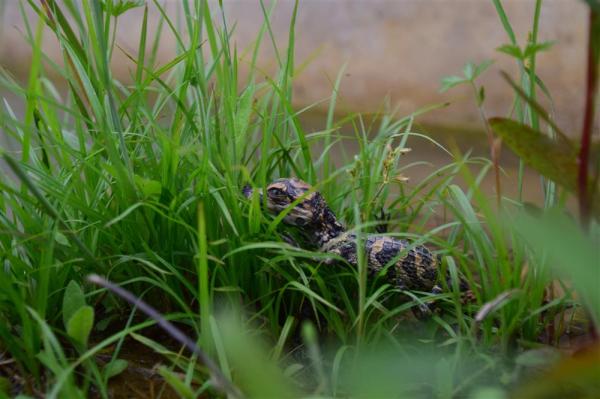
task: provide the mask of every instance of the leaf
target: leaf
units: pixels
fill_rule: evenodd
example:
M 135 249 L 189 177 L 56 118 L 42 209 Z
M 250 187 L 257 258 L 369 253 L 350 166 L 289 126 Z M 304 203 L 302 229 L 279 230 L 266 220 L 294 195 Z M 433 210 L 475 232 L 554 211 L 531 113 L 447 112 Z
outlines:
M 121 0 L 112 4 L 112 7 L 110 7 L 110 13 L 113 17 L 117 17 L 129 10 L 144 5 L 144 0 Z M 106 1 L 102 1 L 100 4 L 103 11 L 107 13 L 107 8 Z
M 248 126 L 251 114 L 253 101 L 254 97 L 254 85 L 250 85 L 249 87 L 244 90 L 239 99 L 237 111 L 235 116 L 234 125 L 234 130 L 236 137 L 242 137 L 244 136 Z
M 553 107 L 553 102 L 552 97 L 548 88 L 545 84 L 537 74 L 535 74 L 535 80 L 536 84 L 548 99 L 552 107 Z M 531 76 L 531 69 L 525 66 L 524 68 L 527 75 Z
M 442 78 L 440 92 L 444 92 L 450 89 L 451 88 L 456 86 L 467 82 L 468 81 L 463 78 L 458 76 L 450 76 Z
M 104 367 L 104 372 L 106 380 L 107 379 L 109 379 L 121 373 L 127 368 L 128 364 L 129 363 L 125 360 L 121 359 L 115 359 L 115 360 L 109 363 Z
M 134 175 L 134 181 L 141 191 L 144 197 L 156 196 L 160 195 L 162 190 L 162 186 L 160 182 L 142 177 L 138 175 Z
M 508 302 L 515 297 L 515 296 L 519 291 L 515 289 L 503 292 L 495 297 L 494 299 L 483 304 L 477 313 L 475 317 L 475 323 L 481 323 L 489 315 L 495 312 L 504 306 Z
M 468 62 L 464 67 L 463 69 L 463 73 L 466 79 L 470 81 L 472 81 L 475 77 L 475 66 L 472 62 Z
M 598 265 L 598 256 L 597 237 L 588 237 L 581 229 L 573 219 L 564 214 L 564 210 L 558 209 L 550 209 L 541 217 L 535 217 L 524 212 L 515 219 L 513 225 L 515 229 L 524 238 L 539 257 L 545 259 L 550 267 L 563 278 L 569 278 L 579 297 L 580 296 L 597 323 L 600 323 L 600 290 L 598 290 L 598 281 L 600 281 L 600 269 Z
M 309 288 L 302 284 L 297 281 L 291 281 L 288 285 L 295 288 L 297 290 L 302 292 L 306 295 L 313 298 L 332 309 L 341 314 L 344 312 Z
M 504 53 L 509 55 L 515 58 L 522 60 L 525 58 L 522 51 L 521 50 L 518 46 L 510 44 L 506 44 L 496 48 L 496 51 Z
M 114 224 L 119 222 L 124 219 L 136 209 L 145 205 L 144 204 L 143 202 L 138 202 L 128 208 L 119 215 L 108 222 L 103 227 L 107 228 Z
M 160 374 L 173 390 L 177 393 L 179 397 L 188 399 L 192 399 L 196 397 L 193 392 L 192 388 L 184 383 L 181 377 L 176 374 L 164 366 L 160 366 L 158 369 L 159 374 Z
M 56 242 L 64 246 L 70 246 L 70 244 L 68 240 L 65 235 L 58 231 L 56 231 L 54 235 Z
M 174 354 L 174 352 L 168 349 L 155 341 L 148 338 L 142 335 L 134 333 L 130 333 L 132 338 L 155 351 L 157 353 L 162 355 L 169 356 Z
M 551 41 L 545 41 L 547 42 L 542 42 L 533 44 L 531 43 L 527 45 L 524 51 L 523 56 L 524 58 L 528 58 L 539 52 L 548 50 L 549 49 L 553 46 L 555 42 Z
M 503 77 L 515 91 L 538 115 L 541 118 L 551 126 L 553 130 L 557 133 L 558 137 L 563 145 L 572 147 L 572 145 L 568 138 L 556 124 L 548 112 L 536 101 L 523 90 L 521 86 L 516 83 L 506 72 L 502 71 L 500 72 Z
M 63 313 L 63 322 L 65 327 L 67 327 L 68 322 L 71 318 L 78 310 L 86 305 L 85 296 L 81 288 L 75 280 L 71 280 L 67 286 L 63 299 L 62 311 Z
M 483 103 L 485 99 L 485 91 L 484 86 L 481 86 L 478 92 L 477 97 L 477 102 L 480 107 Z
M 119 318 L 117 316 L 113 314 L 113 315 L 107 317 L 103 317 L 102 319 L 97 322 L 95 326 L 96 330 L 101 332 L 107 329 L 111 322 Z
M 66 326 L 67 334 L 75 341 L 80 344 L 85 346 L 92 328 L 94 319 L 94 309 L 90 306 L 83 306 L 76 311 L 68 321 Z
M 503 142 L 513 151 L 528 165 L 544 176 L 556 182 L 571 191 L 576 191 L 578 171 L 576 154 L 572 149 L 553 140 L 528 126 L 506 118 L 492 118 L 488 120 L 493 131 L 502 138 Z
M 453 87 L 465 83 L 472 82 L 491 65 L 493 64 L 493 60 L 485 60 L 478 65 L 471 62 L 469 62 L 464 66 L 463 71 L 464 77 L 455 76 L 455 75 L 442 78 L 440 92 L 444 92 Z
M 494 60 L 484 60 L 483 62 L 476 66 L 474 74 L 474 78 L 476 78 L 479 76 L 486 70 L 494 63 Z
M 493 60 L 485 60 L 478 65 L 474 64 L 475 63 L 470 62 L 466 64 L 463 70 L 464 75 L 466 80 L 472 82 L 491 65 L 493 64 Z

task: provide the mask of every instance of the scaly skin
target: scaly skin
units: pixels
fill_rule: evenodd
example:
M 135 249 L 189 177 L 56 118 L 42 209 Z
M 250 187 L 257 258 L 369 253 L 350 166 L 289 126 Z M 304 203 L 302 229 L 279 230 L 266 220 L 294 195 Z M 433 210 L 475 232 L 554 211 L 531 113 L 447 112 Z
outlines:
M 423 245 L 413 246 L 407 241 L 385 236 L 370 234 L 363 240 L 365 247 L 365 253 L 369 274 L 374 275 L 385 272 L 385 280 L 394 286 L 402 290 L 429 291 L 437 291 L 440 289 L 436 284 L 438 273 L 438 259 Z M 356 235 L 346 233 L 337 238 L 330 241 L 320 251 L 340 256 L 355 267 L 358 263 L 356 243 Z
M 323 252 L 339 256 L 352 265 L 356 266 L 358 262 L 356 235 L 345 230 L 329 207 L 320 193 L 311 190 L 310 185 L 295 178 L 277 179 L 266 188 L 266 209 L 275 214 L 287 212 L 283 219 L 285 223 L 299 227 L 312 246 Z M 399 289 L 432 292 L 440 292 L 441 290 L 437 283 L 439 279 L 439 259 L 431 253 L 429 249 L 422 245 L 411 246 L 408 241 L 371 233 L 364 238 L 365 252 L 369 274 L 374 275 L 384 272 L 386 281 Z M 246 186 L 243 193 L 248 197 L 252 195 L 252 190 Z M 466 284 L 461 281 L 461 289 L 467 289 Z M 295 203 L 294 207 L 290 208 L 291 203 Z

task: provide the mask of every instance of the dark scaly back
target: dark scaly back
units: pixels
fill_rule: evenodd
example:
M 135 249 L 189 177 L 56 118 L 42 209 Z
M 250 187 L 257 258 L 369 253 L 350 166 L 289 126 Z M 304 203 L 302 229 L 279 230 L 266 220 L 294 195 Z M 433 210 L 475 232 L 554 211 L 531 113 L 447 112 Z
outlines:
M 321 248 L 328 242 L 333 239 L 338 237 L 345 232 L 345 228 L 338 221 L 333 211 L 329 207 L 320 193 L 316 193 L 314 204 L 316 209 L 316 216 L 314 221 L 312 234 L 315 238 L 315 246 Z
M 366 249 L 369 267 L 373 273 L 377 273 L 386 268 L 386 280 L 391 284 L 401 289 L 427 291 L 431 291 L 436 284 L 438 276 L 438 265 L 437 258 L 430 252 L 428 248 L 422 245 L 413 246 L 408 241 L 386 236 L 374 235 L 369 235 L 366 241 Z
M 276 180 L 267 187 L 267 209 L 276 214 L 287 211 L 284 221 L 288 224 L 299 227 L 309 243 L 314 247 L 340 256 L 353 265 L 357 264 L 356 236 L 352 234 L 345 234 L 345 229 L 338 221 L 335 215 L 319 192 L 311 192 L 310 185 L 296 178 L 284 178 Z M 368 235 L 365 242 L 369 272 L 373 274 L 378 273 L 387 266 L 386 279 L 389 283 L 401 289 L 431 291 L 438 284 L 440 259 L 432 254 L 428 248 L 422 245 L 413 246 L 407 241 L 379 235 Z M 461 279 L 460 286 L 461 290 L 465 290 L 469 287 Z M 252 192 L 245 188 L 244 195 L 249 196 Z M 294 202 L 298 202 L 293 208 L 288 209 Z M 395 259 L 393 266 L 388 264 Z M 443 276 L 447 281 L 450 276 Z

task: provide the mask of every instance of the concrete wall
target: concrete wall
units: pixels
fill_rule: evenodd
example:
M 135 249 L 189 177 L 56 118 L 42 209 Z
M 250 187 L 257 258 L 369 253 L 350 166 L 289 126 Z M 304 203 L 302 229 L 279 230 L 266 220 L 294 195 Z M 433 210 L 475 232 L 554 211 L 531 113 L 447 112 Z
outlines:
M 496 52 L 495 48 L 508 42 L 491 1 L 483 0 L 301 0 L 297 24 L 297 64 L 313 59 L 296 79 L 295 100 L 299 108 L 328 97 L 337 74 L 345 63 L 346 67 L 340 98 L 340 111 L 371 111 L 379 109 L 387 95 L 392 106 L 398 108 L 401 114 L 413 111 L 428 104 L 451 101 L 451 107 L 432 113 L 421 120 L 448 125 L 477 124 L 477 115 L 472 96 L 466 88 L 453 90 L 444 94 L 438 93 L 440 79 L 447 75 L 460 73 L 464 64 L 470 60 L 477 62 L 490 58 L 498 60 L 483 79 L 487 95 L 486 106 L 489 115 L 505 115 L 513 95 L 499 75 L 500 70 L 516 71 L 515 64 L 509 57 Z M 587 10 L 582 0 L 545 0 L 542 7 L 539 39 L 557 41 L 552 50 L 539 56 L 538 64 L 539 74 L 553 94 L 559 124 L 569 131 L 579 132 L 584 89 Z M 0 64 L 21 76 L 27 72 L 30 52 L 22 38 L 23 25 L 19 15 L 17 0 L 5 0 L 0 43 Z M 225 0 L 230 23 L 237 22 L 234 40 L 240 50 L 251 44 L 263 20 L 258 0 Z M 532 20 L 534 0 L 503 0 L 505 7 L 520 43 L 524 43 Z M 143 10 L 139 8 L 126 13 L 119 22 L 118 43 L 135 54 L 137 47 Z M 280 0 L 273 16 L 273 27 L 279 48 L 285 50 L 293 0 Z M 127 81 L 132 65 L 116 51 L 114 60 L 115 76 Z M 276 64 L 269 42 L 265 41 L 259 64 L 268 72 L 274 70 Z M 164 35 L 160 54 L 163 62 L 173 56 L 174 40 L 170 35 Z M 45 47 L 56 59 L 60 59 L 58 49 L 50 34 L 45 36 Z M 150 26 L 156 28 L 159 13 L 149 2 Z M 169 12 L 175 14 L 180 3 L 175 0 L 167 0 Z

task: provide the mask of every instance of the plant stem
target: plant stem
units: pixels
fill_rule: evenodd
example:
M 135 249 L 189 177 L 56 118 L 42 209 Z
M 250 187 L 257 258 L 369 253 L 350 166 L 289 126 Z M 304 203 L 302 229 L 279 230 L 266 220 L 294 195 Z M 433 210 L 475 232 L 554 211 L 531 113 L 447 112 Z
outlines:
M 598 59 L 594 52 L 594 27 L 598 22 L 599 14 L 590 6 L 589 16 L 588 37 L 587 72 L 585 105 L 580 150 L 578 159 L 579 163 L 578 184 L 578 189 L 580 217 L 581 222 L 586 228 L 589 224 L 590 208 L 590 188 L 588 184 L 589 158 L 592 131 L 594 120 L 594 107 L 597 88 L 598 68 Z
M 493 164 L 495 176 L 496 202 L 498 210 L 501 205 L 501 187 L 500 178 L 499 155 L 501 147 L 501 141 L 496 146 L 496 141 L 493 133 L 489 124 L 488 119 L 483 108 L 483 105 L 478 102 L 478 111 L 481 118 L 485 127 L 489 146 L 490 150 L 490 156 Z M 474 91 L 476 99 L 478 97 L 478 92 L 477 88 L 473 82 L 470 83 Z
M 529 59 L 529 84 L 528 93 L 532 100 L 536 101 L 536 85 L 535 81 L 536 77 L 536 52 L 533 52 Z M 536 0 L 533 23 L 533 28 L 531 33 L 530 42 L 532 45 L 536 45 L 539 27 L 539 19 L 542 0 Z M 527 105 L 529 112 L 532 129 L 539 130 L 539 119 L 536 110 Z
M 200 314 L 202 333 L 202 341 L 205 348 L 209 348 L 210 340 L 210 324 L 209 317 L 211 313 L 210 296 L 210 288 L 208 271 L 206 222 L 205 217 L 204 199 L 200 199 L 197 206 L 198 220 L 198 284 L 200 307 Z

